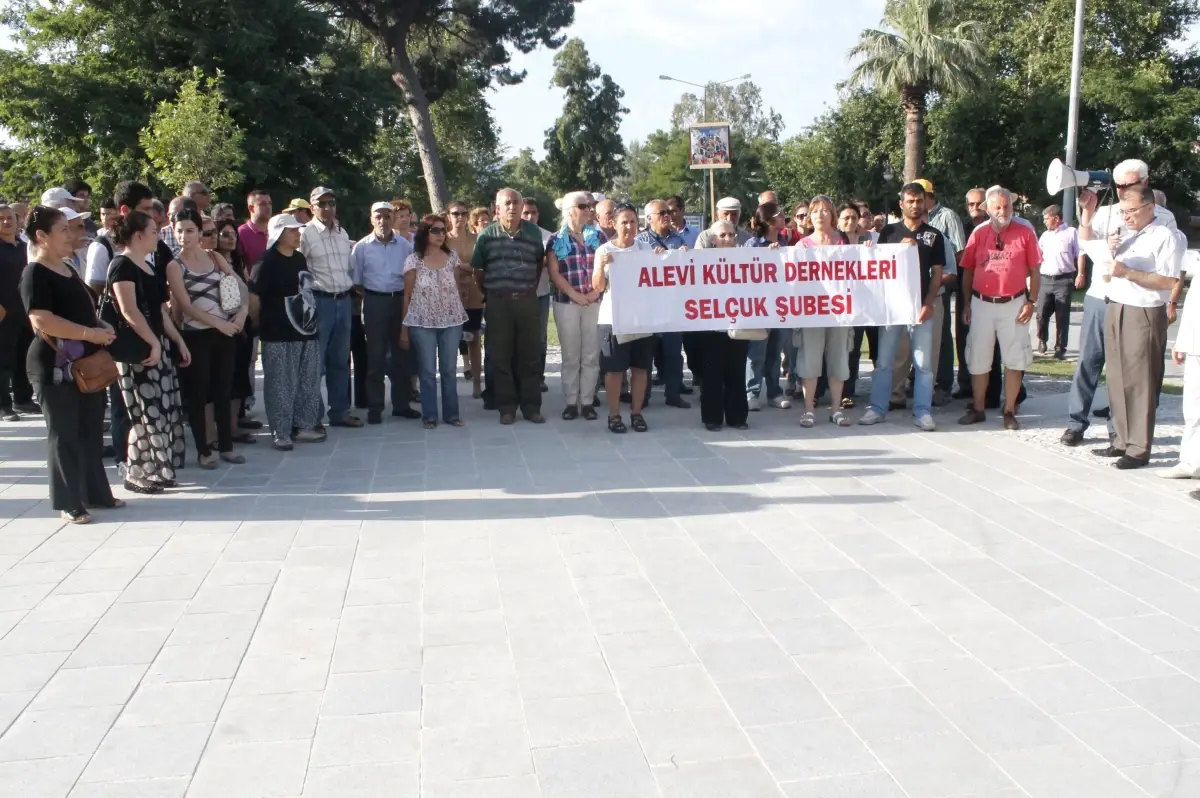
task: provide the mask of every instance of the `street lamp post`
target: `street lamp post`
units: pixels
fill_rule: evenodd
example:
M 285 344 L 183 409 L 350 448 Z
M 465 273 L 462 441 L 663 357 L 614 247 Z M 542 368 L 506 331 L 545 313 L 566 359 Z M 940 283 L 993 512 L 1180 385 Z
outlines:
M 704 84 L 700 84 L 671 77 L 660 73 L 659 80 L 675 82 L 703 89 L 703 99 L 705 122 L 715 121 L 710 118 L 711 110 L 709 104 L 709 88 L 750 79 L 750 72 L 746 74 L 720 82 L 711 82 Z M 715 218 L 715 179 L 713 174 L 714 170 L 710 168 L 709 173 L 710 217 L 710 224 Z
M 1066 165 L 1073 170 L 1076 166 L 1079 108 L 1081 81 L 1083 40 L 1084 0 L 1075 0 L 1075 17 L 1068 122 L 1066 152 Z M 1074 220 L 1076 203 L 1077 189 L 1069 188 L 1064 197 L 1063 208 L 1065 224 L 1071 225 Z

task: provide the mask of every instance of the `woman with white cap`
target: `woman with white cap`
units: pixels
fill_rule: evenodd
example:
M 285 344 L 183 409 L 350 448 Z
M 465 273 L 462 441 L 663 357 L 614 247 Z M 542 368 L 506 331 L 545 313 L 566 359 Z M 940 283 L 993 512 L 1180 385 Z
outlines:
M 292 451 L 294 442 L 318 442 L 326 439 L 325 433 L 316 429 L 321 415 L 320 372 L 321 361 L 317 339 L 316 305 L 312 292 L 312 280 L 304 255 L 299 251 L 301 223 L 292 215 L 280 214 L 270 219 L 266 252 L 254 270 L 250 290 L 254 294 L 251 305 L 262 346 L 265 406 L 275 448 L 282 451 Z
M 566 402 L 562 416 L 563 420 L 575 420 L 581 413 L 586 420 L 595 420 L 598 416 L 591 400 L 598 382 L 600 353 L 599 320 L 601 292 L 593 287 L 593 272 L 596 249 L 608 240 L 604 233 L 591 222 L 594 203 L 590 192 L 573 191 L 562 198 L 563 226 L 546 243 L 546 260 L 548 273 L 555 289 L 553 311 L 562 351 L 562 381 Z

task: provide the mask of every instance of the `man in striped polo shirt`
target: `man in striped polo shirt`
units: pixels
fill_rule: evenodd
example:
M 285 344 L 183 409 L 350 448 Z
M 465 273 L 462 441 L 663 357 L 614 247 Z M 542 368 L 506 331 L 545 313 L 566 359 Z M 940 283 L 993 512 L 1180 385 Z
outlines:
M 540 411 L 543 364 L 538 302 L 536 290 L 544 265 L 545 250 L 538 226 L 521 218 L 522 195 L 506 187 L 496 195 L 497 220 L 479 233 L 472 259 L 477 281 L 486 293 L 486 344 L 489 358 L 494 365 L 493 399 L 504 425 L 514 424 L 517 407 L 528 421 L 539 424 L 546 422 Z

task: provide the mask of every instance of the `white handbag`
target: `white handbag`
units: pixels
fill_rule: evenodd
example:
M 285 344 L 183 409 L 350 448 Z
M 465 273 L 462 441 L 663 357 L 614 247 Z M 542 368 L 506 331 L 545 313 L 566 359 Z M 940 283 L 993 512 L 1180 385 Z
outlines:
M 234 274 L 224 274 L 219 281 L 220 307 L 223 312 L 230 314 L 237 312 L 242 306 L 241 282 Z
M 769 331 L 764 329 L 751 329 L 735 328 L 728 331 L 729 337 L 734 340 L 755 342 L 753 341 L 762 341 L 767 339 L 769 335 Z

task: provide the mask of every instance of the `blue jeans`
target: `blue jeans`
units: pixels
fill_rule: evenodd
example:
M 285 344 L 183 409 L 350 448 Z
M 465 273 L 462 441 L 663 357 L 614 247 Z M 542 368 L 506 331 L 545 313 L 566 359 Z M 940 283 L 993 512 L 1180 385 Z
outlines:
M 683 334 L 676 332 L 660 334 L 658 343 L 660 355 L 658 362 L 658 370 L 665 383 L 664 390 L 666 401 L 675 401 L 680 399 L 683 383 L 684 358 L 683 353 Z M 651 381 L 647 380 L 645 397 L 648 405 L 651 395 Z
M 933 345 L 933 336 L 942 332 L 934 329 L 935 318 L 931 318 L 923 323 L 911 326 L 897 325 L 880 328 L 879 339 L 879 354 L 873 371 L 869 405 L 878 415 L 887 415 L 892 385 L 892 374 L 897 346 L 901 335 L 909 335 L 916 380 L 914 385 L 913 416 L 918 418 L 931 412 L 934 376 L 932 359 Z
M 440 371 L 442 390 L 442 420 L 449 422 L 460 418 L 457 385 L 456 368 L 458 353 L 458 346 L 462 336 L 462 324 L 446 328 L 409 327 L 410 340 L 417 356 L 422 419 L 426 421 L 438 420 L 437 405 L 437 386 L 434 371 Z
M 351 298 L 347 295 L 337 298 L 315 295 L 317 313 L 319 356 L 329 404 L 328 413 L 330 424 L 337 424 L 345 421 L 350 399 L 350 365 Z M 323 417 L 325 408 L 322 402 L 321 414 Z
M 129 422 L 119 383 L 115 382 L 108 387 L 110 430 L 115 463 L 121 464 L 126 462 L 128 434 L 130 429 Z
M 771 400 L 781 395 L 783 390 L 779 382 L 780 375 L 781 355 L 785 334 L 790 339 L 793 331 L 781 329 L 770 329 L 766 339 L 761 341 L 753 341 L 749 343 L 747 362 L 747 395 L 760 396 L 764 381 L 766 385 L 766 400 Z
M 1101 373 L 1105 364 L 1104 330 L 1107 307 L 1106 301 L 1089 295 L 1084 297 L 1084 310 L 1080 331 L 1080 346 L 1078 363 L 1072 380 L 1069 398 L 1069 416 L 1068 429 L 1082 433 L 1090 425 L 1089 416 Z M 1108 425 L 1110 436 L 1115 431 L 1110 418 Z

